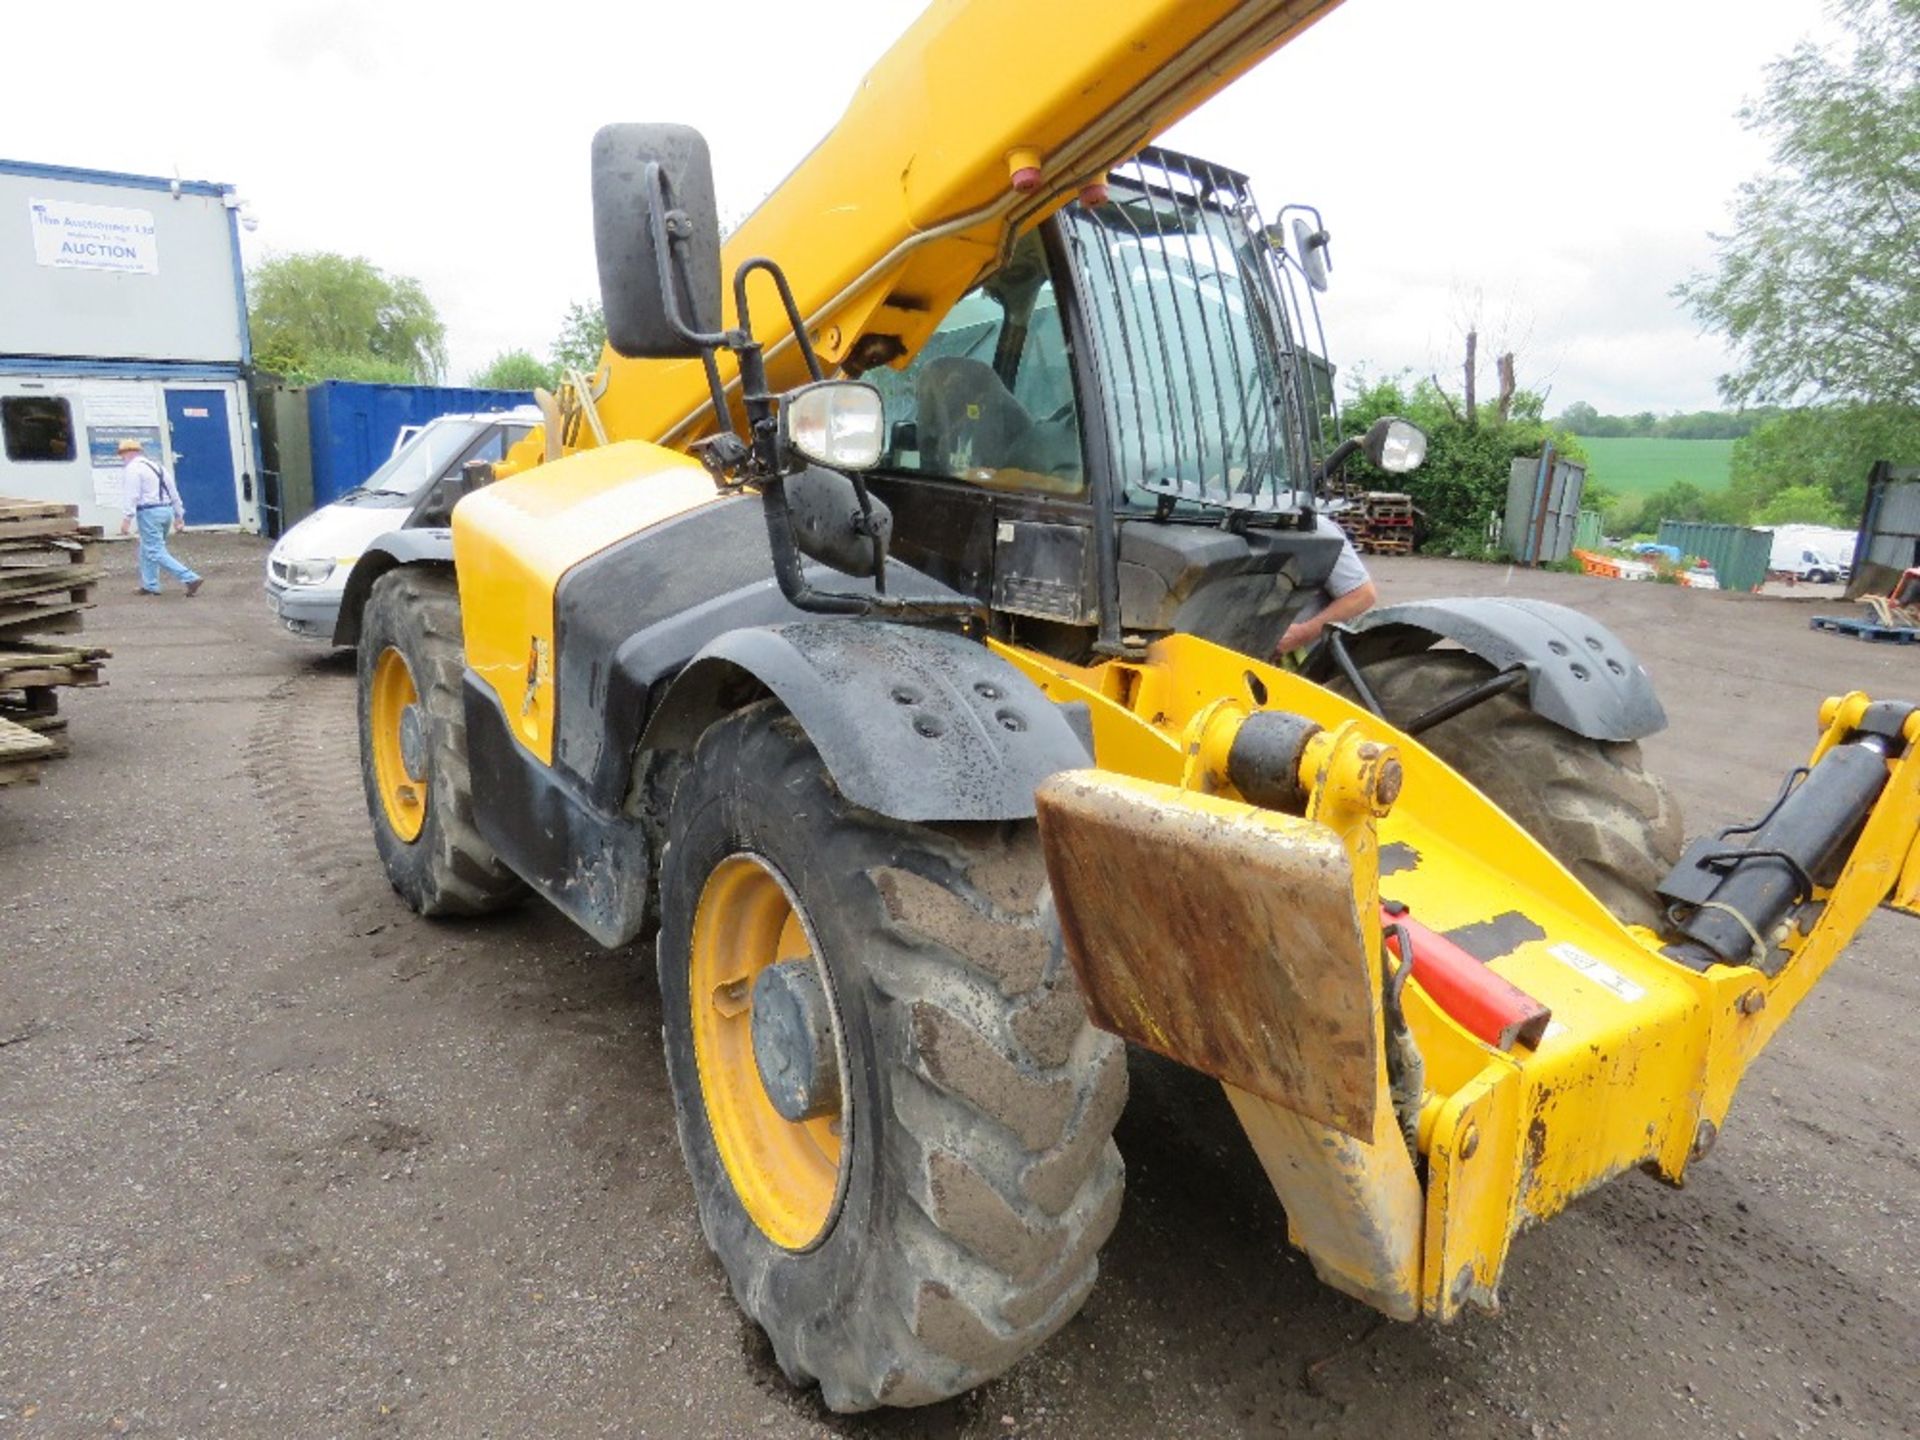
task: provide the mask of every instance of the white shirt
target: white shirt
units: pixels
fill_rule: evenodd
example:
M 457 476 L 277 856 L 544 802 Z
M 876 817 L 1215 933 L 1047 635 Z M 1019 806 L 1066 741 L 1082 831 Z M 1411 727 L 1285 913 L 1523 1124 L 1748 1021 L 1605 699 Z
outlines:
M 177 490 L 165 476 L 158 465 L 143 454 L 134 454 L 123 467 L 123 485 L 124 511 L 127 517 L 132 518 L 138 509 L 146 506 L 170 504 L 177 518 L 184 519 L 184 508 Z

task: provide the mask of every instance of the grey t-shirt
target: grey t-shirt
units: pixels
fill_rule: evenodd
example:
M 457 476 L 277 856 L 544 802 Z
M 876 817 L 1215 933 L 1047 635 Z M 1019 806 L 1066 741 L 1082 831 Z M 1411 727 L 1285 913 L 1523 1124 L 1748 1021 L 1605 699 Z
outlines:
M 1347 594 L 1369 582 L 1370 575 L 1343 527 L 1325 514 L 1316 514 L 1316 534 L 1338 534 L 1341 543 L 1340 552 L 1325 584 L 1325 588 L 1330 598 L 1336 599 Z
M 1332 601 L 1357 589 L 1370 581 L 1371 577 L 1350 539 L 1342 527 L 1326 514 L 1315 512 L 1315 533 L 1323 535 L 1337 535 L 1341 541 L 1339 553 L 1327 578 L 1320 587 L 1299 591 L 1303 602 L 1291 617 L 1291 623 L 1297 623 L 1310 618 L 1326 608 Z

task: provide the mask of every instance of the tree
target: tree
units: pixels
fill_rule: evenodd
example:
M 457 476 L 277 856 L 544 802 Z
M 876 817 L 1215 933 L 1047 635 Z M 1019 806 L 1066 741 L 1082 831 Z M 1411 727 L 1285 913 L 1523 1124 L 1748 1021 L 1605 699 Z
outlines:
M 553 343 L 550 353 L 556 371 L 576 370 L 590 374 L 598 368 L 606 343 L 607 331 L 603 311 L 599 305 L 576 301 L 569 304 L 559 335 Z
M 445 327 L 419 282 L 409 277 L 388 275 L 363 258 L 316 251 L 269 257 L 249 278 L 249 322 L 257 365 L 297 379 L 331 378 L 431 382 L 439 380 L 446 365 Z
M 1734 444 L 1729 471 L 1729 495 L 1744 513 L 1760 513 L 1779 492 L 1791 487 L 1814 486 L 1828 494 L 1848 524 L 1859 517 L 1864 505 L 1868 473 L 1875 462 L 1920 463 L 1920 408 L 1885 405 L 1812 407 L 1780 414 Z
M 1568 406 L 1559 418 L 1559 423 L 1575 434 L 1586 435 L 1594 433 L 1590 427 L 1601 418 L 1590 402 L 1576 401 Z
M 1849 523 L 1850 517 L 1845 516 L 1830 494 L 1819 485 L 1800 485 L 1783 488 L 1752 516 L 1752 523 L 1765 526 L 1796 524 L 1808 524 L 1838 527 Z
M 1692 278 L 1676 290 L 1709 328 L 1724 333 L 1739 350 L 1736 368 L 1721 378 L 1722 391 L 1730 400 L 1770 399 L 1788 403 L 1805 398 L 1920 406 L 1920 268 L 1913 264 L 1920 234 L 1920 0 L 1835 0 L 1834 12 L 1849 34 L 1839 52 L 1803 44 L 1768 67 L 1763 98 L 1740 112 L 1745 125 L 1772 137 L 1775 170 L 1743 184 L 1736 201 L 1734 233 L 1718 237 L 1717 272 Z
M 1502 423 L 1481 406 L 1478 422 L 1469 423 L 1456 401 L 1428 379 L 1408 387 L 1397 379 L 1359 387 L 1342 410 L 1343 426 L 1348 434 L 1359 434 L 1382 415 L 1397 414 L 1418 424 L 1429 435 L 1427 458 L 1419 469 L 1404 475 L 1385 475 L 1357 457 L 1347 463 L 1347 478 L 1362 488 L 1407 492 L 1423 512 L 1430 534 L 1427 549 L 1477 556 L 1488 552 L 1487 530 L 1505 510 L 1510 465 L 1513 458 L 1537 456 L 1549 440 L 1564 458 L 1583 463 L 1587 457 L 1575 436 L 1543 421 L 1541 396 L 1523 389 L 1512 394 L 1511 419 Z
M 556 384 L 554 367 L 544 364 L 523 348 L 498 353 L 486 368 L 475 374 L 471 382 L 475 387 L 517 390 L 554 389 Z
M 1653 529 L 1663 520 L 1733 523 L 1735 513 L 1726 496 L 1708 491 L 1689 481 L 1679 480 L 1647 495 L 1642 503 L 1638 519 L 1642 528 Z

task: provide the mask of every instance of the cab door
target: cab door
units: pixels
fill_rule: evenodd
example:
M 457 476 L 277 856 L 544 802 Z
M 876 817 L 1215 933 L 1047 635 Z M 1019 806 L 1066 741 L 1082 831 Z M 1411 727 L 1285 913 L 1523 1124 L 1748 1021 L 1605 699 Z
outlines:
M 894 511 L 893 553 L 903 561 L 1005 614 L 1080 626 L 1093 624 L 1097 605 L 1091 513 L 1073 367 L 1042 227 L 1020 240 L 1007 264 L 957 303 L 907 367 L 865 375 L 882 391 L 890 438 L 872 484 Z

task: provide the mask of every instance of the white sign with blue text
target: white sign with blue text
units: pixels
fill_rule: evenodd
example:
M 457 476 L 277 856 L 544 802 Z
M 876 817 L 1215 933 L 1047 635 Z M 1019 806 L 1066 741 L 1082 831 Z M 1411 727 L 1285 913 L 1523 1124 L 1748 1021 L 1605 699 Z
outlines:
M 51 199 L 32 198 L 28 201 L 36 258 L 40 265 L 128 273 L 158 274 L 159 260 L 152 211 Z

